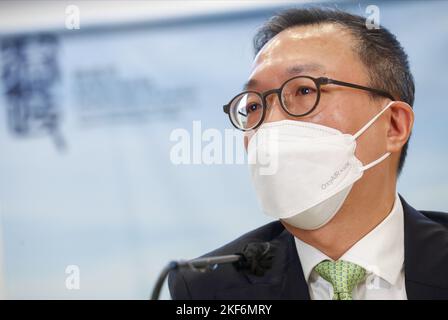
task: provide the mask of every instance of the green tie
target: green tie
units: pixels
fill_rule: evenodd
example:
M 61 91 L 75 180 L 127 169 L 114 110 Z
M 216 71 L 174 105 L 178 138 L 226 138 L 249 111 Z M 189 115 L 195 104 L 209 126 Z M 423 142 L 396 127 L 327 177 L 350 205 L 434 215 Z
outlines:
M 358 283 L 364 279 L 366 273 L 365 269 L 358 265 L 347 261 L 340 260 L 335 262 L 327 260 L 324 260 L 313 269 L 323 278 L 332 284 L 334 292 L 333 300 L 352 300 L 352 291 Z

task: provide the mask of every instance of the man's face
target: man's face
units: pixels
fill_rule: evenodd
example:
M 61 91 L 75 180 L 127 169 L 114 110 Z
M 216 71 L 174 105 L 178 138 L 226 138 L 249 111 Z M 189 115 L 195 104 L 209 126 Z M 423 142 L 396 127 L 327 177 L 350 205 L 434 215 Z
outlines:
M 252 71 L 248 83 L 248 89 L 261 92 L 280 87 L 285 81 L 294 76 L 301 75 L 306 75 L 318 78 L 323 76 L 360 85 L 369 86 L 367 70 L 353 49 L 356 42 L 349 32 L 337 25 L 330 24 L 295 27 L 283 31 L 266 44 L 255 58 Z M 304 117 L 290 117 L 281 107 L 276 95 L 270 95 L 267 100 L 269 106 L 266 112 L 265 123 L 287 119 L 310 122 L 323 125 L 337 129 L 344 133 L 354 134 L 383 108 L 387 103 L 386 99 L 372 100 L 368 93 L 362 90 L 333 85 L 326 85 L 321 88 L 321 96 L 319 104 L 313 112 Z M 357 140 L 356 155 L 364 165 L 378 158 L 386 152 L 387 125 L 382 116 L 363 134 Z

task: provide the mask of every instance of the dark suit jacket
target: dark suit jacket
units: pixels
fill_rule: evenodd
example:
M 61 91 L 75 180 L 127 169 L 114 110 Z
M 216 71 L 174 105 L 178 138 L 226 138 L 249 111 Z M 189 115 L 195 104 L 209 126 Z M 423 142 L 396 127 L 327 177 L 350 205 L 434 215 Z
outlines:
M 239 272 L 230 264 L 222 265 L 216 270 L 205 273 L 186 271 L 172 271 L 169 278 L 169 288 L 173 299 L 310 299 L 308 287 L 304 277 L 293 237 L 283 226 L 280 222 L 276 221 L 268 224 L 246 234 L 226 245 L 206 255 L 208 256 L 232 254 L 241 251 L 245 244 L 252 242 L 271 242 L 277 247 L 272 268 L 260 277 Z M 404 214 L 405 285 L 408 299 L 448 299 L 448 214 L 439 212 L 418 211 L 411 207 L 401 198 Z

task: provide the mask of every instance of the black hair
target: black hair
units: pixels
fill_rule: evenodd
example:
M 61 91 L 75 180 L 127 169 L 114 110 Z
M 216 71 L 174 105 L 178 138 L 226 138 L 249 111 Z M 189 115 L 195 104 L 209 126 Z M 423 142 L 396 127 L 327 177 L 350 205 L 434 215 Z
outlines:
M 338 24 L 350 32 L 356 40 L 353 48 L 368 71 L 370 86 L 389 92 L 398 99 L 407 103 L 412 107 L 414 102 L 415 85 L 410 69 L 407 55 L 401 45 L 393 34 L 384 27 L 370 28 L 366 27 L 366 18 L 339 10 L 322 8 L 292 8 L 281 12 L 270 18 L 257 32 L 253 40 L 255 55 L 259 52 L 266 43 L 282 31 L 293 27 L 329 23 Z M 406 156 L 409 143 L 409 139 L 402 148 L 398 168 L 398 175 L 402 170 Z

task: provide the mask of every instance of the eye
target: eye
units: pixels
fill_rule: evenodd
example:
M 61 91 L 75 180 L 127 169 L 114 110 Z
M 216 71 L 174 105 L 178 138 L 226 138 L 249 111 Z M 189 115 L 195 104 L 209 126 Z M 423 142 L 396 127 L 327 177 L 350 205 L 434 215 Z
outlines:
M 299 87 L 296 92 L 296 95 L 307 95 L 311 94 L 315 92 L 315 90 L 314 88 L 302 86 L 303 87 Z
M 260 109 L 262 107 L 259 104 L 255 103 L 251 103 L 247 105 L 246 108 L 247 113 L 255 112 L 256 111 Z

